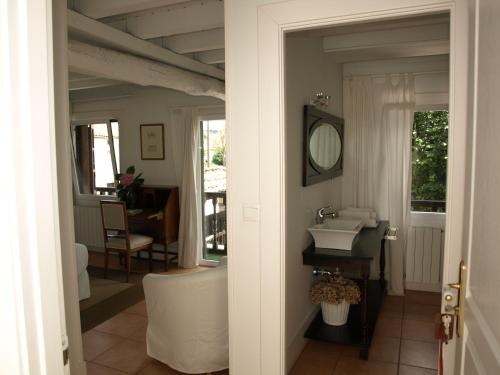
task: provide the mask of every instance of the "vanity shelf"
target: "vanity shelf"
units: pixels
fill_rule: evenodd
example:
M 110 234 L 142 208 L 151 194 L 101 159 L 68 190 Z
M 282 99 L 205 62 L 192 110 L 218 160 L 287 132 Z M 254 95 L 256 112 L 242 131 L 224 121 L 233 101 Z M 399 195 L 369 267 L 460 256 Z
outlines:
M 359 234 L 358 240 L 351 251 L 316 248 L 314 242 L 303 251 L 303 264 L 320 267 L 327 267 L 353 270 L 358 269 L 362 278 L 356 279 L 361 291 L 361 302 L 357 305 L 351 305 L 347 323 L 342 326 L 331 326 L 324 323 L 320 310 L 305 334 L 306 338 L 332 342 L 345 345 L 360 345 L 360 358 L 368 359 L 369 348 L 381 305 L 386 292 L 385 269 L 385 236 L 389 223 L 382 220 L 376 228 L 364 228 Z M 372 263 L 379 254 L 379 263 L 380 269 L 379 280 L 369 280 L 370 270 Z

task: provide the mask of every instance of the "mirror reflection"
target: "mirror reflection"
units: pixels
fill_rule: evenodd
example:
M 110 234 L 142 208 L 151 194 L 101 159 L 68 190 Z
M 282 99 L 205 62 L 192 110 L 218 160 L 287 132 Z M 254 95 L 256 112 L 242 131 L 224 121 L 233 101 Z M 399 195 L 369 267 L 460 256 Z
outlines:
M 309 145 L 310 155 L 314 162 L 321 168 L 326 170 L 332 168 L 338 161 L 341 154 L 341 138 L 336 128 L 331 124 L 323 122 L 313 130 L 310 138 Z

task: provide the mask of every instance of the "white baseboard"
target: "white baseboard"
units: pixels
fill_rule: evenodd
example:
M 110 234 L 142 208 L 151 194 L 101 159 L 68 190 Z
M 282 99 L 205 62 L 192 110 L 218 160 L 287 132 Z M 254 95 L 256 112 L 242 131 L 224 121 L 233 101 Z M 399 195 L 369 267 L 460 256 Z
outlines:
M 287 373 L 289 373 L 308 341 L 308 339 L 304 338 L 304 334 L 311 323 L 314 319 L 320 308 L 316 306 L 311 309 L 310 313 L 306 316 L 301 325 L 296 332 L 289 341 L 287 348 L 286 361 Z
M 410 282 L 406 281 L 405 284 L 405 288 L 409 290 L 436 292 L 441 293 L 442 291 L 442 285 L 440 284 L 421 283 L 417 282 Z

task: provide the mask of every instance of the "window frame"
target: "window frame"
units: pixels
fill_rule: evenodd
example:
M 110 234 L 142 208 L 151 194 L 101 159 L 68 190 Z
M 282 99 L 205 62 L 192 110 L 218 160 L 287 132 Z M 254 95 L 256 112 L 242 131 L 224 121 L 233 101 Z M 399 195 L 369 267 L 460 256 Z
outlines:
M 414 114 L 417 112 L 444 111 L 447 111 L 449 115 L 449 107 L 448 103 L 428 103 L 426 104 L 419 104 L 415 106 L 414 110 Z M 448 181 L 446 181 L 446 197 L 444 202 L 445 207 L 443 212 L 433 211 L 421 211 L 413 210 L 412 207 L 413 206 L 412 202 L 417 201 L 416 199 L 414 200 L 410 193 L 410 213 L 415 214 L 421 214 L 442 215 L 446 215 L 446 206 L 448 194 Z M 410 185 L 410 189 L 413 190 L 413 178 L 411 178 Z M 449 157 L 449 146 L 447 152 Z M 448 161 L 446 167 L 448 171 Z M 449 144 L 449 136 L 448 138 L 448 146 Z M 413 131 L 413 124 L 412 126 L 412 133 Z M 413 141 L 413 135 L 412 137 L 412 143 Z M 431 202 L 433 200 L 428 200 Z M 413 165 L 413 159 L 412 162 Z M 413 174 L 410 175 L 413 176 Z
M 207 266 L 215 266 L 219 264 L 219 261 L 215 260 L 211 260 L 207 258 L 208 250 L 205 245 L 205 226 L 204 222 L 205 218 L 205 205 L 203 200 L 204 188 L 204 180 L 203 176 L 204 172 L 204 157 L 203 152 L 204 148 L 203 135 L 203 122 L 208 121 L 225 120 L 225 131 L 227 135 L 227 121 L 225 113 L 216 113 L 200 115 L 198 119 L 199 123 L 199 148 L 200 152 L 199 157 L 199 167 L 200 189 L 199 197 L 201 202 L 201 209 L 202 245 L 200 261 L 200 265 Z M 226 218 L 227 216 L 227 198 L 226 200 Z M 226 257 L 227 255 L 227 243 L 226 245 Z M 227 180 L 227 169 L 226 171 L 226 182 Z M 227 146 L 227 136 L 226 138 L 226 148 Z M 227 188 L 226 190 L 226 197 L 227 195 Z
M 71 121 L 70 126 L 71 127 L 70 136 L 72 168 L 73 185 L 76 196 L 85 199 L 90 199 L 90 197 L 102 197 L 103 195 L 92 193 L 93 194 L 85 193 L 81 193 L 80 182 L 78 176 L 78 169 L 76 164 L 75 141 L 74 136 L 76 127 L 81 126 L 91 126 L 95 124 L 106 124 L 107 130 L 107 138 L 108 146 L 110 147 L 111 163 L 113 170 L 113 175 L 119 174 L 116 159 L 116 152 L 114 144 L 111 122 L 116 122 L 120 129 L 120 121 L 115 117 L 109 117 L 107 118 L 98 118 L 75 120 Z M 110 199 L 116 198 L 116 195 L 109 195 L 105 198 Z M 93 187 L 95 190 L 95 180 L 93 183 Z

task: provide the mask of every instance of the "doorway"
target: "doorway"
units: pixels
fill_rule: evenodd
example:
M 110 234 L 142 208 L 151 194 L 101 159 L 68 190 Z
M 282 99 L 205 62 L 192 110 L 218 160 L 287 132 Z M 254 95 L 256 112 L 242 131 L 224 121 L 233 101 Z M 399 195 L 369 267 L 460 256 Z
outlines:
M 261 334 L 259 347 L 262 356 L 258 361 L 281 373 L 285 371 L 285 352 L 288 344 L 285 339 L 285 316 L 277 313 L 286 309 L 285 290 L 286 268 L 286 222 L 289 217 L 285 209 L 285 168 L 288 155 L 283 147 L 286 139 L 285 78 L 284 56 L 285 32 L 312 29 L 341 24 L 346 25 L 361 21 L 370 21 L 450 11 L 449 7 L 439 3 L 423 5 L 419 2 L 409 0 L 402 11 L 400 2 L 392 1 L 381 3 L 344 4 L 340 7 L 319 1 L 305 6 L 305 1 L 261 5 L 258 9 L 258 35 L 254 36 L 258 47 L 258 58 L 251 62 L 257 67 L 258 76 L 249 74 L 248 79 L 243 79 L 245 72 L 237 67 L 241 59 L 233 57 L 231 74 L 239 81 L 227 89 L 233 94 L 228 111 L 232 126 L 231 132 L 240 131 L 247 135 L 244 139 L 237 137 L 231 148 L 237 148 L 237 154 L 230 153 L 231 165 L 237 169 L 246 167 L 245 173 L 253 173 L 246 178 L 243 173 L 231 172 L 229 184 L 255 186 L 251 178 L 258 176 L 259 205 L 254 211 L 267 213 L 259 217 L 258 231 L 250 225 L 253 198 L 252 194 L 237 194 L 231 204 L 242 204 L 244 215 L 229 217 L 233 227 L 245 226 L 245 233 L 238 233 L 230 244 L 239 254 L 232 254 L 234 264 L 240 264 L 256 242 L 260 244 L 261 253 L 266 254 L 265 260 L 257 260 L 255 272 L 243 271 L 255 284 L 265 280 L 266 286 L 256 296 L 244 292 L 245 298 L 235 298 L 232 303 L 240 309 L 246 305 L 252 311 L 252 306 L 267 306 L 261 309 L 261 319 L 267 330 Z M 463 225 L 463 205 L 464 187 L 460 181 L 464 174 L 465 156 L 458 151 L 466 145 L 467 91 L 466 80 L 467 74 L 467 31 L 455 25 L 467 25 L 468 17 L 466 8 L 462 2 L 457 2 L 451 10 L 451 41 L 450 65 L 451 70 L 450 115 L 450 151 L 451 157 L 449 172 L 455 182 L 449 186 L 448 214 L 458 216 L 447 223 L 445 256 L 454 249 L 460 249 L 462 242 L 460 235 Z M 259 148 L 260 158 L 255 168 L 240 155 L 256 144 Z M 259 103 L 258 117 L 250 115 L 252 111 L 246 111 L 244 117 L 236 111 L 251 100 Z M 245 286 L 236 272 L 232 277 L 235 288 L 241 292 L 245 289 L 249 279 L 245 277 Z M 233 42 L 233 54 L 244 53 L 251 47 L 239 47 Z M 245 35 L 241 27 L 233 26 L 233 37 Z M 254 327 L 261 327 L 260 322 L 255 322 L 249 313 L 245 315 Z M 251 132 L 253 124 L 258 118 L 259 127 Z M 236 333 L 236 341 L 244 336 L 244 332 Z M 448 282 L 449 275 L 445 269 L 443 279 Z M 242 19 L 244 26 L 253 23 Z M 251 236 L 257 236 L 257 241 L 251 241 Z M 277 257 L 276 248 L 281 249 Z

